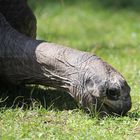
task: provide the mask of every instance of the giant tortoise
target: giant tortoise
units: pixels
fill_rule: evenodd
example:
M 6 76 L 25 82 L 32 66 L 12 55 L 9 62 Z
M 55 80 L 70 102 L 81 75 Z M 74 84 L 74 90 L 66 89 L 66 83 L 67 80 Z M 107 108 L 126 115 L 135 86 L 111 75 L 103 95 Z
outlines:
M 131 106 L 130 88 L 123 76 L 118 72 L 111 66 L 95 55 L 77 50 L 53 43 L 42 41 L 36 39 L 36 19 L 34 15 L 28 5 L 26 0 L 0 0 L 0 82 L 4 84 L 11 84 L 15 85 L 24 84 L 38 84 L 46 86 L 53 87 L 59 90 L 62 90 L 68 93 L 85 109 L 91 111 L 98 108 L 101 111 L 105 112 L 109 114 L 115 114 L 124 115 L 130 110 Z

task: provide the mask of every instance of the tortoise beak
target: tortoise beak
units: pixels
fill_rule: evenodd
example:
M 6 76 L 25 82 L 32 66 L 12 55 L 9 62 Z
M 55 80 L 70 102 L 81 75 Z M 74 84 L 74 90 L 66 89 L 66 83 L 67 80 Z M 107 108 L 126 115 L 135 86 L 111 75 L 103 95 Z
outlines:
M 109 98 L 105 97 L 102 101 L 101 107 L 99 108 L 101 108 L 100 112 L 105 112 L 106 114 L 117 115 L 122 116 L 126 115 L 126 113 L 130 110 L 132 106 L 131 98 L 129 95 L 126 97 L 121 97 L 117 100 L 110 100 Z
M 121 91 L 112 89 L 110 91 L 112 92 L 109 94 L 108 92 L 107 95 L 102 101 L 102 106 L 104 106 L 100 108 L 103 108 L 100 110 L 105 111 L 106 111 L 107 114 L 117 115 L 121 116 L 119 115 L 123 116 L 127 114 L 126 113 L 130 110 L 132 105 L 130 93 L 130 89 L 129 86 L 127 86 L 123 88 L 120 90 Z M 113 95 L 110 95 L 111 93 Z
M 129 110 L 130 110 L 132 105 L 131 100 L 130 96 L 129 98 L 128 96 L 127 100 L 123 101 L 112 101 L 110 102 L 108 101 L 103 104 L 103 110 L 105 110 L 107 114 L 116 115 L 122 116 L 126 115 Z

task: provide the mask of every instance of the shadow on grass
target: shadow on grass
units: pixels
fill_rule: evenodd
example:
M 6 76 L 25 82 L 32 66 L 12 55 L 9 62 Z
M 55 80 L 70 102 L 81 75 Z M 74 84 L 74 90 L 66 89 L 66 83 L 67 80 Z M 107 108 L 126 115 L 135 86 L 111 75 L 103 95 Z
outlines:
M 37 86 L 17 86 L 15 87 L 10 87 L 6 88 L 4 87 L 0 87 L 0 108 L 15 108 L 19 107 L 23 109 L 32 109 L 36 107 L 43 107 L 46 109 L 53 110 L 57 110 L 61 111 L 66 110 L 72 110 L 78 108 L 78 105 L 72 97 L 68 94 L 67 93 L 58 91 L 54 89 L 44 89 Z M 137 121 L 139 118 L 140 120 L 140 113 L 139 108 L 138 108 L 134 110 L 125 115 L 126 116 Z M 84 112 L 89 114 L 92 117 L 98 116 L 98 118 L 102 118 L 105 117 L 104 114 L 99 116 L 91 112 L 91 113 L 84 111 Z M 116 117 L 120 117 L 120 115 L 112 115 Z M 113 117 L 109 115 L 108 115 L 106 115 L 111 117 Z
M 73 98 L 68 94 L 63 92 L 59 92 L 53 89 L 44 89 L 37 86 L 20 86 L 16 87 L 11 87 L 7 89 L 8 88 L 0 88 L 0 107 L 11 107 L 13 108 L 18 107 L 22 107 L 26 109 L 30 108 L 34 108 L 35 105 L 40 106 L 40 105 L 47 109 L 65 110 L 73 109 L 77 108 L 77 105 Z

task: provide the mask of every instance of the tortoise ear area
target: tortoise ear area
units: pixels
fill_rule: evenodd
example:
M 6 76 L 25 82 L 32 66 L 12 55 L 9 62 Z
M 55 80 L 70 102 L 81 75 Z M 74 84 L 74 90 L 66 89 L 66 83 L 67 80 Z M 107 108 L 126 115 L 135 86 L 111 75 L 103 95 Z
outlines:
M 98 88 L 95 84 L 94 80 L 90 78 L 88 78 L 85 82 L 84 90 L 84 94 L 90 94 L 91 96 L 98 97 L 100 96 L 98 90 Z
M 91 94 L 94 89 L 93 86 L 94 88 L 94 84 L 92 80 L 93 79 L 87 78 L 89 79 L 86 79 L 85 83 L 84 86 L 85 84 L 84 89 L 84 93 L 87 94 Z
M 85 86 L 89 89 L 94 87 L 94 83 L 92 79 L 88 78 L 85 83 Z

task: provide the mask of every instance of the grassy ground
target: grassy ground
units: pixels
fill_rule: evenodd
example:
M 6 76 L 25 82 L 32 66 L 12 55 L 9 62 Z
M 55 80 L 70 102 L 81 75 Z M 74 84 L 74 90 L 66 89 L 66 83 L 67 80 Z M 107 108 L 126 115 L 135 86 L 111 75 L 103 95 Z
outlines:
M 53 108 L 53 106 L 46 110 L 41 105 L 40 107 L 33 103 L 33 108 L 26 109 L 18 108 L 13 109 L 11 108 L 0 109 L 0 139 L 5 140 L 25 139 L 30 140 L 44 139 L 51 140 L 92 140 L 94 139 L 99 140 L 103 139 L 104 140 L 132 140 L 130 139 L 139 140 L 140 138 L 140 63 L 140 18 L 139 11 L 135 10 L 134 7 L 121 8 L 101 5 L 103 4 L 91 0 L 85 1 L 75 1 L 67 2 L 64 0 L 52 1 L 54 2 L 48 1 L 44 2 L 30 1 L 38 20 L 38 38 L 48 40 L 48 41 L 66 45 L 81 50 L 88 51 L 96 54 L 105 60 L 121 72 L 127 80 L 131 88 L 131 93 L 133 106 L 127 117 L 107 117 L 103 119 L 94 118 L 83 112 L 78 108 L 71 110 Z M 65 101 L 65 99 L 60 101 Z M 37 7 L 34 5 L 37 4 Z

